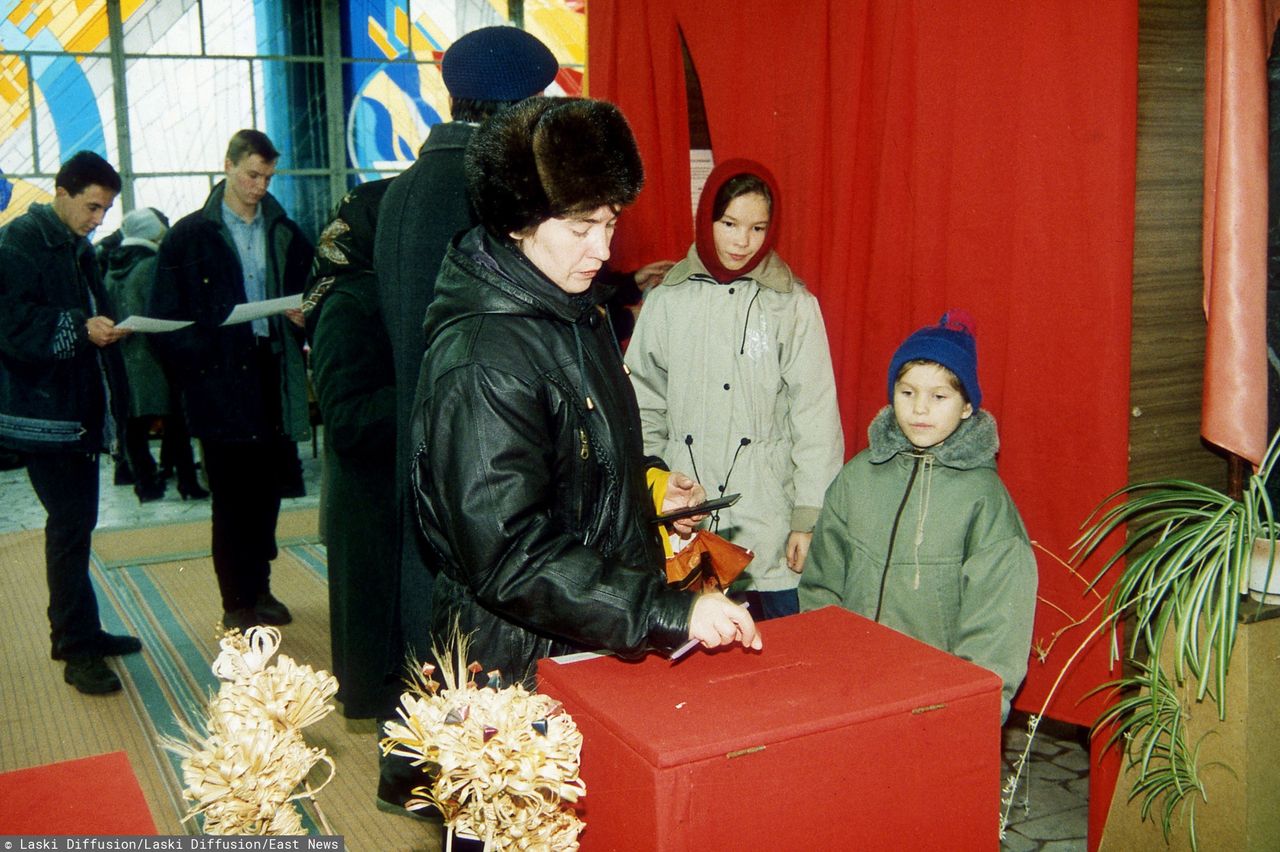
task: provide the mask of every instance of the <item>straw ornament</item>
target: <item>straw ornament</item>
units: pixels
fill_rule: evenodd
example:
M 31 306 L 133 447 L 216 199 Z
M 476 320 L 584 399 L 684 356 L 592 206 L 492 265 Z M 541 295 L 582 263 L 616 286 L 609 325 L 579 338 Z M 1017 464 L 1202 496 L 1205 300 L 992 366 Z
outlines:
M 465 665 L 468 642 L 456 633 L 451 654 L 437 651 L 444 688 L 431 679 L 432 668 L 427 665 L 402 696 L 397 721 L 386 722 L 382 747 L 384 753 L 405 757 L 425 773 L 425 785 L 414 788 L 415 797 L 405 804 L 411 810 L 435 806 L 452 832 L 484 839 L 487 850 L 529 849 L 576 850 L 583 824 L 571 806 L 587 792 L 579 773 L 582 736 L 572 718 L 550 697 L 531 693 L 518 684 L 498 690 L 499 679 L 490 674 L 487 687 L 479 687 L 474 678 L 482 669 L 475 664 Z
M 251 627 L 244 635 L 233 629 L 220 640 L 221 652 L 210 668 L 223 681 L 208 702 L 208 716 L 203 733 L 187 729 L 186 740 L 167 740 L 164 745 L 181 757 L 185 796 L 193 803 L 185 820 L 202 814 L 204 834 L 294 835 L 306 833 L 294 800 L 313 797 L 334 777 L 335 765 L 324 749 L 307 747 L 300 729 L 321 720 L 335 708 L 327 701 L 336 693 L 337 682 L 330 673 L 299 665 L 284 654 L 270 664 L 280 644 L 280 631 L 270 627 Z M 317 788 L 308 787 L 306 779 L 317 764 L 325 764 L 329 774 Z M 316 805 L 322 825 L 326 821 Z

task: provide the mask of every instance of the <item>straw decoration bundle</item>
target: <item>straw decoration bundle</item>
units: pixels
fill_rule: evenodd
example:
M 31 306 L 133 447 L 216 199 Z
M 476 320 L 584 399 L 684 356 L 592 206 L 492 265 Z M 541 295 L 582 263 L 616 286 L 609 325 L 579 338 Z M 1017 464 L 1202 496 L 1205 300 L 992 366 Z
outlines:
M 481 671 L 478 664 L 465 665 L 468 650 L 465 638 L 456 634 L 451 655 L 436 651 L 445 688 L 432 679 L 435 667 L 425 664 L 402 697 L 397 721 L 386 722 L 382 744 L 383 753 L 406 757 L 426 774 L 428 783 L 413 790 L 416 797 L 405 804 L 411 810 L 435 806 L 452 832 L 482 839 L 487 849 L 512 850 L 539 849 L 576 850 L 583 825 L 571 805 L 587 792 L 579 774 L 582 736 L 572 718 L 550 697 L 531 693 L 518 684 L 501 688 L 498 673 L 490 672 L 485 688 L 478 687 L 473 677 Z
M 337 681 L 329 673 L 300 665 L 282 654 L 274 665 L 267 665 L 279 646 L 280 632 L 273 627 L 252 627 L 243 635 L 237 630 L 227 632 L 219 642 L 222 650 L 211 669 L 223 682 L 208 703 L 208 717 L 204 734 L 187 729 L 185 741 L 168 739 L 164 745 L 183 758 L 184 795 L 193 802 L 185 820 L 204 814 L 204 834 L 291 835 L 306 834 L 294 800 L 314 797 L 332 778 L 336 767 L 323 749 L 307 747 L 300 729 L 322 719 L 335 708 L 328 701 L 337 691 Z M 305 783 L 310 771 L 320 762 L 328 766 L 328 777 L 314 790 Z

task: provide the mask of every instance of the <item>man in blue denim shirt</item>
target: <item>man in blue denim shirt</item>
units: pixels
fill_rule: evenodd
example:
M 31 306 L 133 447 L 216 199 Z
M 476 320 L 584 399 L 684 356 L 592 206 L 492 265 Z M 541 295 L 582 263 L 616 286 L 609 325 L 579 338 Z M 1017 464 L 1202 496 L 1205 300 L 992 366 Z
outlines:
M 280 154 L 265 134 L 251 129 L 238 131 L 229 142 L 224 165 L 226 179 L 215 186 L 203 208 L 178 220 L 161 244 L 151 307 L 154 316 L 193 321 L 194 326 L 156 337 L 157 350 L 180 381 L 191 433 L 203 442 L 205 468 L 212 497 L 212 554 L 222 600 L 224 626 L 245 629 L 255 624 L 286 624 L 292 620 L 288 609 L 270 593 L 270 563 L 277 554 L 275 532 L 284 484 L 282 460 L 295 451 L 292 443 L 309 437 L 309 418 L 300 311 L 294 310 L 246 323 L 222 325 L 235 305 L 300 293 L 305 286 L 312 255 L 311 245 L 268 190 Z

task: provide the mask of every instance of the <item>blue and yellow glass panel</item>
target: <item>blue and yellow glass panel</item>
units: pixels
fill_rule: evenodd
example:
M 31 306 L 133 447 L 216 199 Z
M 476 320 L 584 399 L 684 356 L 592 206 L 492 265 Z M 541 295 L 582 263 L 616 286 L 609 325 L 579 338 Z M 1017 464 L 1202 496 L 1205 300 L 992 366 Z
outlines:
M 352 94 L 348 123 L 348 153 L 353 167 L 363 171 L 366 178 L 378 176 L 373 170 L 401 170 L 413 162 L 432 125 L 448 119 L 448 94 L 441 79 L 438 64 L 445 50 L 463 33 L 480 27 L 507 23 L 509 10 L 504 0 L 457 0 L 453 2 L 428 2 L 424 0 L 350 0 L 348 30 L 351 35 L 350 56 L 362 61 L 352 64 L 349 83 Z M 524 27 L 547 44 L 563 66 L 551 90 L 570 95 L 581 94 L 586 43 L 585 0 L 524 0 Z
M 0 49 L 79 53 L 105 52 L 103 57 L 35 56 L 30 59 L 30 81 L 26 62 L 9 52 L 0 57 L 0 168 L 23 172 L 56 170 L 58 164 L 77 150 L 92 150 L 110 159 L 115 136 L 107 130 L 114 117 L 109 61 L 105 58 L 108 30 L 105 0 L 0 0 Z M 0 224 L 35 201 L 48 200 L 48 191 L 23 180 L 0 177 Z M 123 0 L 122 15 L 132 14 L 145 0 Z M 38 118 L 38 135 L 33 152 L 31 121 L 34 113 Z
M 115 119 L 105 0 L 0 0 L 0 169 L 12 173 L 53 173 L 61 162 L 77 150 L 90 149 L 117 163 Z M 347 146 L 350 165 L 367 177 L 410 165 L 432 125 L 448 118 L 448 97 L 439 74 L 438 61 L 451 43 L 468 30 L 509 21 L 506 0 L 347 0 L 343 50 L 355 61 L 347 66 Z M 586 43 L 585 0 L 523 0 L 524 26 L 548 45 L 563 66 L 550 91 L 571 95 L 581 94 Z M 160 10 L 173 13 L 153 16 L 170 26 L 192 7 L 194 0 L 121 0 L 121 16 L 130 35 L 130 53 L 148 50 L 137 38 L 151 31 L 154 44 L 166 38 L 164 27 L 130 27 L 133 16 Z M 29 181 L 0 174 L 0 224 L 23 212 L 32 201 L 48 200 L 51 180 Z M 273 6 L 272 0 L 255 0 L 255 17 Z M 47 53 L 24 61 L 19 50 Z M 193 171 L 203 170 L 207 163 L 192 163 Z

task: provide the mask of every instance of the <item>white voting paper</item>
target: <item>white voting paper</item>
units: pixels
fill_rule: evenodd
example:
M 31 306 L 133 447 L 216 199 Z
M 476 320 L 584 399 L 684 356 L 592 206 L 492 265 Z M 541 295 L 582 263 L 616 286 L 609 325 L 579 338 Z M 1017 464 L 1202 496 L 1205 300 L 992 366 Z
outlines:
M 229 325 L 258 319 L 281 313 L 287 310 L 301 308 L 302 302 L 302 293 L 293 295 L 261 301 L 237 304 L 222 325 Z
M 189 321 L 167 320 L 136 315 L 132 315 L 116 324 L 115 328 L 130 329 L 136 332 L 151 332 L 151 333 L 172 331 L 187 327 L 193 323 Z

